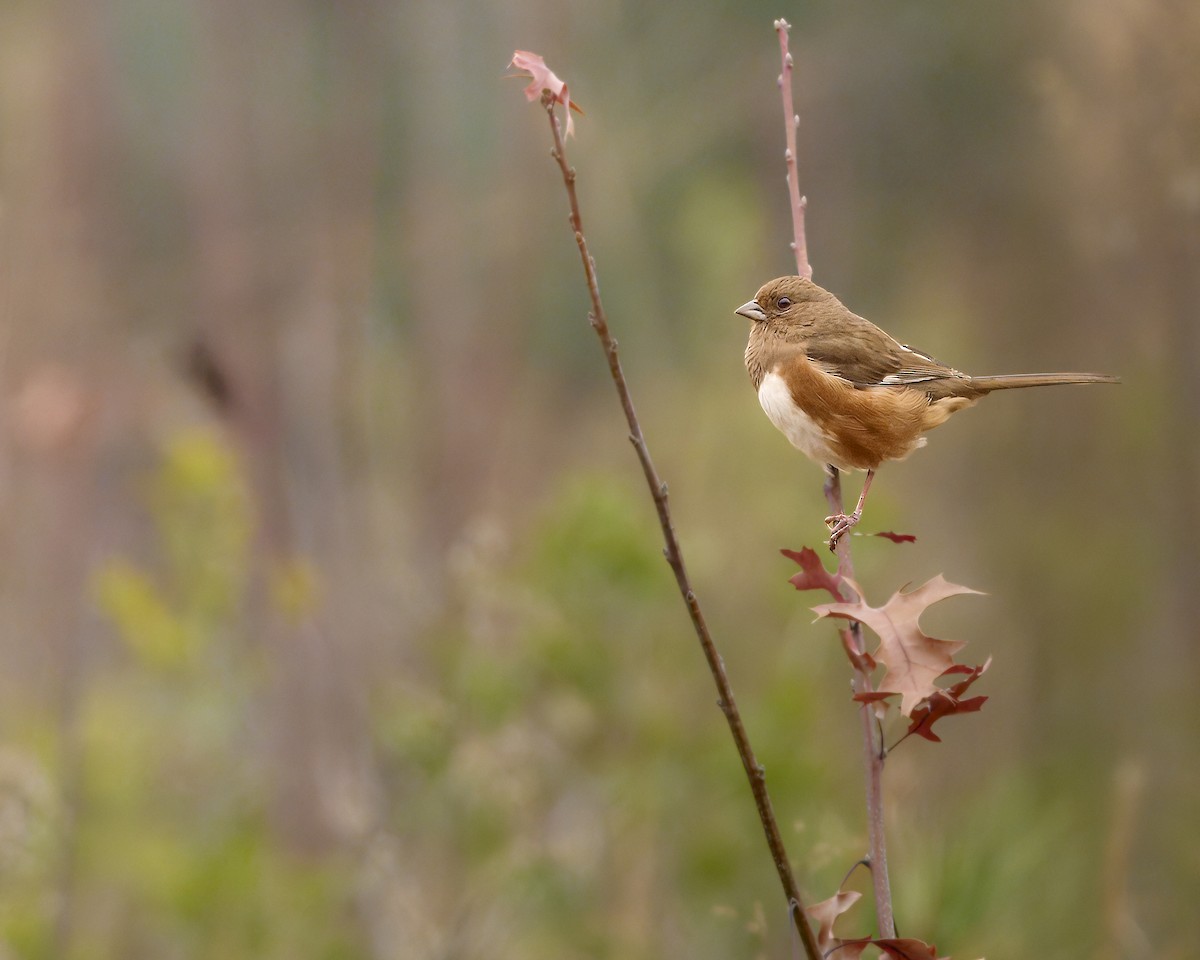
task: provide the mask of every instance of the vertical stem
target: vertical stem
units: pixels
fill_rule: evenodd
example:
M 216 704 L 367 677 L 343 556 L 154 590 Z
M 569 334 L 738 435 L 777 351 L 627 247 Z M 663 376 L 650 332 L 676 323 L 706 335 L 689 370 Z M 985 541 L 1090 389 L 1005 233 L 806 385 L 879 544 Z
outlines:
M 879 937 L 887 938 L 896 936 L 887 863 L 882 794 L 882 771 L 885 757 L 881 734 L 876 723 L 873 705 L 864 703 L 859 711 L 862 722 L 870 864 Z M 797 167 L 797 130 L 799 118 L 794 111 L 792 88 L 793 59 L 788 49 L 788 33 L 791 25 L 779 18 L 774 24 L 780 43 L 782 70 L 779 78 L 785 121 L 787 178 L 794 231 L 793 247 L 799 275 L 811 280 L 813 270 L 808 259 L 805 224 L 806 199 L 799 194 Z M 839 471 L 830 465 L 824 490 L 833 515 L 844 515 L 844 507 Z M 855 578 L 849 536 L 842 536 L 837 545 L 840 572 L 846 577 Z M 848 629 L 850 646 L 859 654 L 865 650 L 861 624 L 854 622 Z M 871 691 L 870 676 L 856 664 L 854 686 L 856 692 Z
M 794 235 L 792 247 L 795 253 L 798 275 L 811 280 L 813 271 L 808 259 L 805 222 L 806 197 L 802 197 L 799 192 L 797 166 L 797 138 L 796 133 L 799 123 L 799 117 L 794 111 L 792 87 L 793 59 L 788 49 L 788 33 L 790 26 L 786 20 L 778 19 L 774 24 L 780 43 L 782 68 L 778 81 L 781 91 L 785 121 L 786 152 L 785 157 Z
M 869 850 L 868 855 L 872 878 L 878 933 L 880 938 L 891 938 L 896 936 L 887 859 L 883 808 L 882 777 L 885 755 L 881 734 L 875 717 L 873 704 L 863 703 L 860 708 L 863 741 Z M 824 490 L 831 512 L 838 515 L 845 511 L 839 471 L 830 465 Z M 843 536 L 837 545 L 840 572 L 844 578 L 855 579 L 849 536 Z M 845 632 L 850 633 L 849 644 L 858 654 L 865 651 L 861 624 L 854 620 Z M 855 693 L 865 693 L 872 689 L 870 677 L 856 665 L 854 684 Z

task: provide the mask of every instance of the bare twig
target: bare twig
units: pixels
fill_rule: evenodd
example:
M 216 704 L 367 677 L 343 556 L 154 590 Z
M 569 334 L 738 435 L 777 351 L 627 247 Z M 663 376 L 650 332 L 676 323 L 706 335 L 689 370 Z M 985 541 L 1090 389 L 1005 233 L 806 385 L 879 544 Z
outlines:
M 595 266 L 584 235 L 575 185 L 576 173 L 567 163 L 559 121 L 554 112 L 554 97 L 546 92 L 542 101 L 548 115 L 554 141 L 553 156 L 561 171 L 570 206 L 570 222 L 580 254 L 592 305 L 589 319 L 602 345 L 629 429 L 630 436 L 656 508 L 665 544 L 664 554 L 673 572 L 719 694 L 718 705 L 725 716 L 748 779 L 771 854 L 808 960 L 818 960 L 821 956 L 794 878 L 765 784 L 765 771 L 754 754 L 739 712 L 722 660 L 715 647 L 698 599 L 690 582 L 669 509 L 667 485 L 661 480 L 651 459 L 619 360 L 616 342 L 610 332 L 600 296 Z
M 794 112 L 792 88 L 793 59 L 788 49 L 788 32 L 791 26 L 785 19 L 778 19 L 774 24 L 780 43 L 782 68 L 778 81 L 781 91 L 785 121 L 787 178 L 794 233 L 792 248 L 795 252 L 798 275 L 811 279 L 813 271 L 808 259 L 805 226 L 805 213 L 807 198 L 800 195 L 799 191 L 797 167 L 797 142 L 796 131 L 799 125 L 799 116 Z
M 885 753 L 872 705 L 864 702 L 860 710 L 863 740 L 869 849 L 868 858 L 872 875 L 878 937 L 891 938 L 896 935 L 888 870 L 883 816 L 882 777 Z M 792 83 L 793 59 L 788 49 L 788 33 L 791 25 L 779 18 L 774 24 L 780 43 L 782 70 L 779 80 L 785 119 L 787 176 L 793 221 L 794 248 L 798 274 L 811 280 L 812 270 L 807 253 L 805 222 L 806 199 L 799 194 L 796 161 L 797 151 L 796 130 L 800 121 L 793 108 Z M 839 471 L 829 465 L 824 492 L 833 515 L 844 515 L 844 507 Z M 843 536 L 838 541 L 836 551 L 842 576 L 855 579 L 849 537 Z M 869 675 L 861 666 L 861 656 L 851 657 L 855 670 L 855 693 L 865 693 L 873 690 Z M 860 656 L 865 650 L 861 624 L 853 622 L 844 637 L 847 646 Z
M 867 857 L 872 876 L 878 936 L 882 938 L 896 937 L 889 878 L 883 813 L 882 774 L 886 756 L 881 733 L 875 719 L 874 704 L 864 702 L 860 708 L 863 742 L 869 851 Z M 829 466 L 824 492 L 831 512 L 838 514 L 844 512 L 839 470 Z M 839 571 L 846 589 L 845 578 L 856 580 L 849 537 L 839 539 L 836 552 L 839 560 Z M 854 621 L 842 632 L 844 643 L 859 656 L 866 650 L 861 623 Z M 854 690 L 856 694 L 871 692 L 873 688 L 868 672 L 862 668 L 860 656 L 851 657 L 855 669 Z

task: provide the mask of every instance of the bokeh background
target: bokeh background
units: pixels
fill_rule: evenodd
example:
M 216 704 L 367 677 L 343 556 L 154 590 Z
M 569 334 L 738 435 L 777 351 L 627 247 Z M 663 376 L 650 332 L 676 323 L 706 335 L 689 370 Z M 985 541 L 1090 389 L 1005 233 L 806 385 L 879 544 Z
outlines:
M 0 12 L 0 958 L 515 958 L 787 956 L 788 922 L 742 773 L 677 594 L 596 341 L 543 115 L 503 73 L 514 47 L 542 52 L 586 109 L 570 148 L 602 289 L 653 454 L 666 477 L 688 562 L 757 746 L 803 889 L 813 901 L 830 895 L 865 847 L 857 727 L 834 629 L 813 619 L 777 550 L 820 541 L 821 476 L 763 418 L 741 364 L 747 325 L 731 311 L 791 264 L 774 17 L 791 19 L 811 252 L 818 281 L 901 338 L 977 374 L 1072 368 L 1120 373 L 1122 387 L 1002 394 L 936 432 L 927 450 L 880 473 L 865 527 L 917 533 L 915 546 L 858 538 L 857 565 L 871 600 L 938 573 L 986 592 L 931 609 L 927 629 L 970 642 L 964 660 L 994 657 L 983 714 L 944 722 L 942 746 L 910 741 L 891 758 L 886 791 L 899 928 L 958 957 L 1194 957 L 1200 775 L 1200 521 L 1200 6 L 1189 0 L 636 4 L 622 2 L 7 0 Z M 842 932 L 870 932 L 866 911 Z

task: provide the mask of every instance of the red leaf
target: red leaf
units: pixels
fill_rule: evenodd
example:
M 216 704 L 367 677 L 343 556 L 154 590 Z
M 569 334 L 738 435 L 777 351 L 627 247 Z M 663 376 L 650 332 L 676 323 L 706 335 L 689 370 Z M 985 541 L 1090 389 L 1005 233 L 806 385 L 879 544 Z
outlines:
M 833 928 L 839 917 L 850 909 L 862 896 L 858 891 L 839 891 L 835 896 L 809 907 L 805 913 L 818 924 L 817 945 L 824 955 L 832 960 L 860 960 L 862 953 L 870 946 L 876 947 L 893 960 L 951 960 L 938 957 L 934 946 L 913 938 L 893 938 L 875 939 L 870 937 L 855 939 L 843 939 L 834 935 Z
M 543 91 L 548 91 L 555 102 L 567 106 L 566 136 L 573 136 L 573 124 L 572 109 L 582 113 L 581 108 L 570 99 L 567 84 L 559 78 L 548 68 L 542 56 L 531 52 L 516 50 L 509 65 L 531 77 L 531 82 L 524 91 L 528 101 L 533 101 L 540 98 Z
M 892 960 L 949 960 L 949 958 L 938 958 L 935 946 L 926 943 L 922 941 L 910 938 L 890 938 L 874 940 L 873 944 L 881 950 Z
M 878 665 L 872 656 L 864 651 L 860 652 L 856 649 L 855 642 L 852 632 L 848 629 L 841 629 L 839 633 L 844 651 L 853 666 L 866 675 L 872 674 Z
M 911 722 L 908 733 L 917 735 L 934 742 L 941 742 L 939 737 L 932 731 L 933 724 L 943 717 L 961 713 L 978 712 L 989 697 L 981 696 L 963 700 L 962 696 L 969 688 L 988 668 L 991 662 L 991 657 L 983 665 L 972 667 L 957 664 L 942 675 L 955 674 L 967 674 L 966 678 L 948 688 L 941 689 L 916 707 L 911 714 Z
M 862 622 L 880 637 L 880 645 L 873 658 L 887 668 L 877 688 L 879 692 L 901 694 L 901 713 L 910 717 L 918 704 L 939 691 L 934 681 L 955 666 L 953 656 L 966 645 L 963 641 L 942 640 L 925 635 L 919 628 L 919 617 L 929 605 L 947 597 L 979 591 L 950 583 L 939 575 L 922 586 L 908 593 L 897 592 L 880 608 L 871 607 L 862 600 L 829 604 L 813 608 L 819 617 L 833 616 Z M 845 578 L 861 599 L 863 592 L 852 580 Z
M 915 535 L 903 534 L 887 531 L 874 533 L 873 536 L 889 539 L 895 543 L 914 543 L 917 539 Z
M 835 600 L 844 600 L 840 585 L 842 578 L 840 573 L 830 573 L 824 567 L 817 553 L 810 548 L 804 547 L 800 552 L 784 549 L 780 551 L 782 555 L 794 561 L 801 567 L 802 571 L 788 579 L 800 591 L 822 589 L 827 590 Z

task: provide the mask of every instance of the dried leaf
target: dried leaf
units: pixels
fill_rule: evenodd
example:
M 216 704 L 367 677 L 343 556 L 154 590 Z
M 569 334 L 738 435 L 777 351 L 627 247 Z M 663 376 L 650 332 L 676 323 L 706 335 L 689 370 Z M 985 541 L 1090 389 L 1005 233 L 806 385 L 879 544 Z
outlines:
M 962 696 L 969 688 L 988 668 L 991 662 L 991 657 L 982 665 L 977 666 L 955 665 L 943 674 L 966 674 L 966 678 L 949 687 L 938 691 L 916 707 L 912 713 L 908 734 L 915 734 L 933 742 L 940 742 L 940 738 L 932 731 L 933 724 L 943 717 L 962 713 L 977 712 L 987 700 L 988 696 L 979 696 L 963 700 Z
M 782 555 L 796 562 L 803 571 L 788 579 L 791 584 L 801 591 L 823 589 L 828 591 L 837 601 L 845 599 L 841 589 L 842 578 L 840 573 L 830 573 L 824 567 L 818 554 L 810 548 L 804 547 L 799 553 L 785 548 L 780 551 Z
M 915 535 L 903 534 L 887 531 L 874 533 L 873 536 L 884 538 L 890 540 L 895 543 L 915 543 L 917 539 Z
M 856 647 L 854 637 L 850 629 L 843 629 L 838 632 L 843 648 L 853 667 L 868 676 L 873 673 L 878 664 L 867 651 L 859 652 Z M 887 696 L 891 694 L 883 694 Z
M 917 704 L 939 691 L 934 681 L 955 666 L 953 656 L 965 646 L 965 642 L 944 640 L 927 636 L 919 628 L 919 617 L 928 606 L 942 599 L 961 594 L 975 594 L 980 592 L 950 583 L 940 575 L 909 593 L 897 592 L 881 608 L 871 607 L 862 600 L 829 604 L 813 608 L 819 617 L 837 617 L 859 621 L 872 629 L 880 638 L 880 645 L 873 658 L 885 666 L 886 672 L 876 689 L 881 692 L 901 695 L 901 713 L 910 717 Z M 855 582 L 844 578 L 861 598 L 864 593 Z
M 834 936 L 833 927 L 839 916 L 847 911 L 861 898 L 862 894 L 855 891 L 839 891 L 835 896 L 810 907 L 806 911 L 809 917 L 818 923 L 817 943 L 823 954 L 843 960 L 859 960 L 863 951 L 872 944 L 871 937 L 848 941 Z
M 582 113 L 582 109 L 570 99 L 567 84 L 548 68 L 542 56 L 528 51 L 516 50 L 509 65 L 531 77 L 531 82 L 524 90 L 527 100 L 532 101 L 539 99 L 544 91 L 548 91 L 555 102 L 565 105 L 567 109 L 566 136 L 573 136 L 573 123 L 572 110 Z
M 893 960 L 950 960 L 950 958 L 938 958 L 935 946 L 926 943 L 922 941 L 910 938 L 890 938 L 874 940 L 873 945 L 877 947 Z
M 809 907 L 806 911 L 809 918 L 818 923 L 817 946 L 827 958 L 841 960 L 860 960 L 862 954 L 869 947 L 874 946 L 892 960 L 951 960 L 938 957 L 935 946 L 913 938 L 893 938 L 875 939 L 870 937 L 854 939 L 842 939 L 834 935 L 833 928 L 839 917 L 850 909 L 861 897 L 861 893 L 854 891 L 839 891 L 835 896 Z
M 847 911 L 861 898 L 862 894 L 856 891 L 840 891 L 831 898 L 808 907 L 806 912 L 811 919 L 817 922 L 818 926 L 817 942 L 819 947 L 824 950 L 839 943 L 833 935 L 833 927 L 838 917 Z

